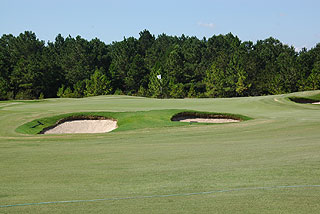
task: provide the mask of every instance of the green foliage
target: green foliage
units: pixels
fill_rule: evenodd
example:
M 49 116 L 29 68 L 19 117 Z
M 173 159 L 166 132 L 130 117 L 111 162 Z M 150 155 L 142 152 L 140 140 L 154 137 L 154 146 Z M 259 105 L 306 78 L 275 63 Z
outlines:
M 245 61 L 244 63 L 245 58 L 244 57 L 240 52 L 236 52 L 231 59 L 229 65 L 228 65 L 232 71 L 232 75 L 234 76 L 231 82 L 230 81 L 230 85 L 234 85 L 235 83 L 235 94 L 238 96 L 242 96 L 246 95 L 252 84 L 249 81 L 248 76 L 248 72 L 246 72 L 244 67 Z
M 197 97 L 197 95 L 194 84 L 191 84 L 190 89 L 189 89 L 187 97 L 189 98 L 193 98 Z
M 147 89 L 146 89 L 142 86 L 140 86 L 140 87 L 137 94 L 139 96 L 145 97 L 148 96 L 148 93 Z
M 73 92 L 71 88 L 69 87 L 65 88 L 65 87 L 63 84 L 58 90 L 57 95 L 58 97 L 63 98 L 71 98 L 75 97 Z
M 64 93 L 65 87 L 63 84 L 58 90 L 57 95 L 58 97 L 62 98 Z
M 125 84 L 128 92 L 135 93 L 138 91 L 140 86 L 144 86 L 143 87 L 147 86 L 148 76 L 148 71 L 145 67 L 144 62 L 144 60 L 140 54 L 138 54 L 134 56 L 134 57 L 124 81 Z
M 43 99 L 45 98 L 43 93 L 41 92 L 38 99 L 42 100 Z
M 67 98 L 71 98 L 74 97 L 73 94 L 73 92 L 71 88 L 69 87 L 68 87 L 64 90 L 63 95 L 63 97 Z
M 240 96 L 241 96 L 245 95 L 246 91 L 251 87 L 251 83 L 247 83 L 248 79 L 247 81 L 248 78 L 246 74 L 242 68 L 238 73 L 238 78 L 236 84 L 236 93 Z
M 75 84 L 73 85 L 74 91 L 73 90 L 74 96 L 74 97 L 79 98 L 84 97 L 85 95 L 86 84 L 86 80 L 82 80 L 84 81 L 79 81 Z
M 131 37 L 108 45 L 96 38 L 90 41 L 78 36 L 74 38 L 70 36 L 64 38 L 59 34 L 54 41 L 45 45 L 44 41 L 40 41 L 33 32 L 27 31 L 16 37 L 12 35 L 3 35 L 0 39 L 0 81 L 3 86 L 0 93 L 0 99 L 29 99 L 38 98 L 41 93 L 46 97 L 79 97 L 118 93 L 132 95 L 173 98 L 190 97 L 224 97 L 247 96 L 288 93 L 300 90 L 314 90 L 319 88 L 319 78 L 320 44 L 308 51 L 304 49 L 298 53 L 294 49 L 271 37 L 264 40 L 259 40 L 255 43 L 248 41 L 243 42 L 236 36 L 230 33 L 225 35 L 215 35 L 208 39 L 200 39 L 183 35 L 179 37 L 162 34 L 156 37 L 146 30 L 139 33 L 139 39 Z M 161 84 L 153 77 L 160 72 L 163 77 Z
M 9 89 L 8 84 L 6 80 L 4 78 L 0 77 L 0 100 L 4 100 L 8 98 L 8 95 L 7 94 Z
M 117 89 L 114 93 L 114 95 L 124 95 L 124 94 L 121 89 Z
M 212 64 L 210 70 L 209 68 L 206 72 L 206 75 L 204 79 L 204 83 L 206 87 L 206 96 L 210 97 L 214 97 L 218 96 L 222 93 L 223 93 L 224 88 L 223 86 L 223 82 L 225 78 L 224 72 L 220 69 L 214 64 Z
M 21 90 L 16 93 L 15 95 L 15 99 L 18 100 L 28 100 L 37 99 L 37 97 L 33 95 L 32 90 L 27 88 L 25 90 Z
M 184 58 L 181 47 L 178 44 L 174 46 L 172 51 L 169 54 L 166 64 L 166 72 L 170 80 L 175 81 L 173 82 L 183 83 L 185 82 L 184 67 Z
M 306 86 L 307 84 L 306 88 L 312 90 L 320 89 L 320 61 L 316 62 L 312 70 L 311 71 L 311 72 L 306 81 Z
M 184 85 L 181 83 L 177 83 L 175 84 L 171 82 L 169 86 L 170 88 L 170 96 L 173 98 L 182 98 L 186 97 L 186 93 L 184 89 Z
M 280 74 L 276 74 L 271 77 L 270 78 L 270 79 L 267 86 L 268 86 L 268 91 L 272 94 L 281 94 L 285 92 L 284 86 L 283 86 L 282 82 L 282 78 Z
M 162 83 L 163 79 L 159 79 L 158 76 L 161 75 L 160 69 L 157 70 L 155 69 L 150 73 L 149 77 L 148 92 L 152 98 L 153 97 L 160 98 L 162 96 L 162 92 L 163 88 L 162 87 Z
M 89 80 L 86 80 L 86 88 L 84 92 L 85 96 L 90 96 L 105 95 L 109 93 L 110 93 L 111 89 L 110 81 L 108 79 L 105 74 L 101 73 L 103 72 L 99 70 L 96 70 Z

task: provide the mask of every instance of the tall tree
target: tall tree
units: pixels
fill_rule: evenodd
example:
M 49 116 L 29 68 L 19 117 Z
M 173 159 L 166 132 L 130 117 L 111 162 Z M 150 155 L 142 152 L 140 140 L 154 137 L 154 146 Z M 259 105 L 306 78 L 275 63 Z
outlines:
M 44 48 L 44 42 L 37 39 L 36 35 L 33 32 L 27 31 L 10 41 L 14 44 L 10 44 L 11 48 L 10 53 L 14 62 L 10 76 L 10 81 L 9 85 L 12 92 L 12 97 L 14 100 L 19 93 L 19 98 L 24 99 L 37 98 L 40 94 L 44 86 L 41 83 L 41 79 L 43 79 L 43 68 L 41 65 L 42 56 Z
M 224 85 L 225 73 L 214 63 L 213 63 L 210 68 L 206 71 L 206 75 L 204 81 L 204 83 L 206 87 L 206 96 L 211 97 L 219 97 L 223 95 L 224 93 Z
M 111 91 L 111 83 L 108 79 L 104 73 L 99 70 L 96 70 L 89 80 L 86 81 L 86 86 L 85 95 L 88 96 L 106 95 L 107 94 Z
M 312 68 L 311 72 L 306 81 L 306 89 L 313 90 L 315 90 L 320 89 L 320 61 L 319 61 L 315 63 L 313 69 Z
M 145 56 L 147 52 L 152 46 L 155 40 L 155 38 L 148 30 L 144 30 L 139 33 L 140 36 L 138 42 L 138 51 L 141 56 L 145 57 Z
M 126 39 L 126 37 L 123 41 L 119 42 L 115 42 L 111 45 L 110 50 L 110 55 L 112 59 L 111 65 L 110 66 L 110 70 L 112 85 L 114 89 L 114 90 L 118 89 L 125 92 L 130 91 L 130 88 L 125 84 L 125 80 L 131 64 L 134 58 L 137 54 L 137 44 L 138 44 L 136 39 L 132 37 Z
M 158 98 L 162 97 L 163 93 L 163 87 L 162 82 L 163 80 L 161 74 L 161 70 L 156 68 L 152 70 L 149 76 L 149 78 L 148 91 L 151 97 L 155 97 Z

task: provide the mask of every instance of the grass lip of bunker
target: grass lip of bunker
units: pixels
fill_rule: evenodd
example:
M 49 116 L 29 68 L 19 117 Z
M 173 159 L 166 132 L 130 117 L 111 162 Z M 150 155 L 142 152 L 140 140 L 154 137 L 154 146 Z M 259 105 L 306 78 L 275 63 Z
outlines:
M 92 116 L 88 115 L 84 116 L 78 115 L 76 116 L 71 116 L 58 120 L 55 125 L 44 128 L 43 130 L 38 133 L 41 134 L 61 134 L 82 133 L 106 133 L 111 131 L 117 128 L 117 120 L 114 119 L 101 116 Z
M 304 97 L 296 97 L 298 96 L 288 97 L 288 98 L 290 101 L 301 104 L 320 104 L 320 94 L 316 94 L 316 95 Z
M 183 122 L 196 123 L 233 123 L 240 122 L 245 120 L 252 119 L 241 115 L 237 115 L 225 113 L 219 113 L 201 112 L 197 112 L 187 111 L 185 112 L 181 112 L 176 114 L 172 116 L 171 121 Z

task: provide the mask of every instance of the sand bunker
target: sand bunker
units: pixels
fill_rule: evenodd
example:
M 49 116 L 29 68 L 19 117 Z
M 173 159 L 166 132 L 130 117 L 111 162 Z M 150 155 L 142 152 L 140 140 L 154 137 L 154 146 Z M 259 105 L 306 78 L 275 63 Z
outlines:
M 289 97 L 290 100 L 297 103 L 302 104 L 313 104 L 320 105 L 320 101 L 316 101 L 309 98 L 299 97 Z
M 87 120 L 83 119 L 85 120 L 79 120 L 67 121 L 62 123 L 58 125 L 53 128 L 46 131 L 42 134 L 58 134 L 77 133 L 104 133 L 109 132 L 117 128 L 117 121 L 108 119 L 98 120 Z
M 193 112 L 182 112 L 175 115 L 171 118 L 171 121 L 185 122 L 192 123 L 233 123 L 240 122 L 241 120 L 234 116 L 229 115 L 217 114 L 212 114 Z
M 181 118 L 178 120 L 174 120 L 177 121 L 181 122 L 198 123 L 229 123 L 240 122 L 240 120 L 233 119 L 217 118 L 190 118 L 184 117 L 186 118 Z

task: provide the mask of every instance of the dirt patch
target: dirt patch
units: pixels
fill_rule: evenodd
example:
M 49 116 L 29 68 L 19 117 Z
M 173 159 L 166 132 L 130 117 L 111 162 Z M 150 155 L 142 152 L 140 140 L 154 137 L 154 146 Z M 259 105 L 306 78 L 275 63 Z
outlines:
M 234 123 L 239 122 L 242 120 L 240 119 L 230 115 L 209 114 L 208 114 L 193 112 L 183 112 L 173 116 L 171 119 L 173 121 L 183 122 L 196 123 Z

